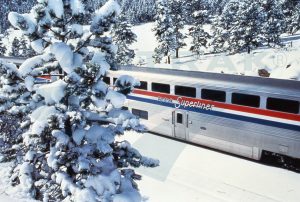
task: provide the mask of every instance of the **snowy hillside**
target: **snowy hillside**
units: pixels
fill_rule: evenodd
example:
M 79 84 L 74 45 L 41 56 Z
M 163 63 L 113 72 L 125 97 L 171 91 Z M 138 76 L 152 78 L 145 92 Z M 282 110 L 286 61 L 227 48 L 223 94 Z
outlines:
M 134 62 L 136 64 L 142 64 L 142 66 L 162 68 L 171 68 L 185 70 L 198 71 L 221 72 L 233 74 L 241 74 L 245 75 L 258 76 L 258 70 L 264 69 L 271 73 L 270 77 L 286 79 L 296 79 L 300 80 L 300 33 L 293 36 L 282 36 L 284 43 L 288 45 L 292 43 L 292 47 L 280 49 L 262 48 L 256 50 L 250 54 L 244 53 L 232 55 L 220 54 L 207 54 L 198 57 L 189 51 L 191 44 L 191 39 L 190 37 L 185 40 L 188 45 L 179 51 L 179 58 L 177 59 L 173 57 L 170 65 L 163 62 L 160 64 L 154 64 L 152 56 L 157 43 L 152 29 L 155 23 L 147 23 L 145 24 L 133 27 L 133 31 L 138 36 L 137 41 L 133 46 L 136 52 L 136 58 Z M 189 26 L 185 26 L 184 32 L 187 33 Z M 210 32 L 210 27 L 206 25 L 205 29 Z M 208 48 L 205 52 L 209 52 Z

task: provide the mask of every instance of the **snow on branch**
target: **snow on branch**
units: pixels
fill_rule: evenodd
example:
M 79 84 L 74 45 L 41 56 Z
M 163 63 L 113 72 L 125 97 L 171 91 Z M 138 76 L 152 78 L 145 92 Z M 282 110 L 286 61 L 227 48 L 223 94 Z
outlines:
M 107 3 L 95 12 L 95 16 L 91 25 L 90 31 L 93 33 L 97 34 L 101 34 L 104 32 L 108 31 L 107 27 L 110 27 L 110 23 L 108 22 L 107 21 L 108 18 L 112 16 L 113 17 L 117 15 L 121 12 L 121 9 L 119 3 L 115 0 L 109 0 Z
M 10 12 L 8 16 L 8 19 L 9 21 L 14 27 L 19 29 L 23 31 L 24 34 L 31 34 L 35 32 L 36 30 L 36 23 L 34 19 L 28 14 L 19 14 L 15 12 Z

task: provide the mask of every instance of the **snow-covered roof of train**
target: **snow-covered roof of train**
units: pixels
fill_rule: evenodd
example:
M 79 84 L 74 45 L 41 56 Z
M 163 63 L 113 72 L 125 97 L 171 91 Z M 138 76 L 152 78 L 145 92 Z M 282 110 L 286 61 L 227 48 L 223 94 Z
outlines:
M 136 78 L 141 80 L 145 79 L 153 81 L 164 81 L 168 83 L 180 82 L 181 85 L 186 84 L 194 85 L 195 86 L 203 84 L 223 88 L 228 88 L 242 91 L 244 90 L 256 92 L 276 94 L 285 95 L 289 97 L 293 97 L 300 98 L 300 81 L 269 78 L 258 77 L 227 74 L 213 73 L 207 72 L 191 71 L 170 69 L 152 68 L 147 67 L 125 66 L 121 66 L 119 71 L 115 72 L 118 74 L 127 74 L 128 70 L 131 72 L 138 77 Z

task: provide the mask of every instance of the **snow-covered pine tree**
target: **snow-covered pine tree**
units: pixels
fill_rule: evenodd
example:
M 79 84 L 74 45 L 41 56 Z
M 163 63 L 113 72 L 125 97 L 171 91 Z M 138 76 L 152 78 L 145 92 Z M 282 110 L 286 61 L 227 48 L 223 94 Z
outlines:
M 11 45 L 11 49 L 8 54 L 10 56 L 19 57 L 23 54 L 21 54 L 21 50 L 19 48 L 21 45 L 20 40 L 18 38 L 14 38 Z
M 237 19 L 236 13 L 238 12 L 240 4 L 240 0 L 231 0 L 225 6 L 221 15 L 215 18 L 215 19 L 212 23 L 212 29 L 213 31 L 212 40 L 211 44 L 215 53 L 217 53 L 227 51 L 228 46 L 228 42 L 227 42 L 231 34 L 230 29 L 235 26 Z
M 263 25 L 263 34 L 268 46 L 272 47 L 276 45 L 281 45 L 281 41 L 280 36 L 284 31 L 286 26 L 285 21 L 285 17 L 282 11 L 280 0 L 263 0 L 261 4 L 262 4 L 263 11 L 265 14 L 265 21 Z
M 263 9 L 258 1 L 238 0 L 233 0 L 228 3 L 219 19 L 218 23 L 215 26 L 217 31 L 214 40 L 213 44 L 217 45 L 215 49 L 219 49 L 219 47 L 223 47 L 223 50 L 227 50 L 231 53 L 237 53 L 242 51 L 246 51 L 249 53 L 253 49 L 262 45 L 264 41 L 263 32 L 262 26 L 265 21 L 265 15 Z
M 14 38 L 11 45 L 10 44 L 11 49 L 12 50 L 8 51 L 8 55 L 14 57 L 21 57 L 26 58 L 34 56 L 35 54 L 34 50 L 30 47 L 29 41 L 23 37 L 19 38 L 15 37 L 17 38 Z
M 92 18 L 94 14 L 97 9 L 98 8 L 104 5 L 107 1 L 108 0 L 84 0 L 85 2 L 85 6 L 86 4 L 85 8 L 86 12 L 84 18 L 84 24 L 87 24 L 88 25 L 92 19 Z
M 28 39 L 26 39 L 23 35 L 20 39 L 19 44 L 20 44 L 19 48 L 20 56 L 24 58 L 28 58 L 33 56 L 36 55 L 34 51 L 31 47 Z
M 0 23 L 0 33 L 4 33 L 5 30 L 9 28 L 9 23 L 7 19 L 7 16 L 10 11 L 24 12 L 28 12 L 32 7 L 35 3 L 37 1 L 29 0 L 0 0 L 0 8 L 1 18 L 2 16 Z
M 21 134 L 26 126 L 26 124 L 19 124 L 23 121 L 26 123 L 26 116 L 31 110 L 31 106 L 34 102 L 32 99 L 30 91 L 28 92 L 22 78 L 19 73 L 16 65 L 5 62 L 0 60 L 0 115 L 1 119 L 0 127 L 1 131 L 0 136 L 0 153 L 1 157 L 0 162 L 13 160 L 17 163 L 22 159 L 18 158 L 24 154 Z
M 113 42 L 118 46 L 118 50 L 116 56 L 116 61 L 118 64 L 125 65 L 131 64 L 132 61 L 135 56 L 135 54 L 134 50 L 129 48 L 129 46 L 135 42 L 136 42 L 137 37 L 135 33 L 133 33 L 131 29 L 131 25 L 129 24 L 125 15 L 121 14 L 118 18 L 116 23 L 113 28 L 112 34 L 113 38 Z
M 182 32 L 182 31 L 184 27 L 185 18 L 184 17 L 184 2 L 180 0 L 174 0 L 170 2 L 172 19 L 173 19 L 174 29 L 174 33 L 176 42 L 175 46 L 176 52 L 176 58 L 179 58 L 179 49 L 184 47 L 186 44 L 184 41 L 185 38 L 187 38 Z
M 291 24 L 290 24 L 288 29 L 290 34 L 295 34 L 296 32 L 300 30 L 300 1 L 297 1 L 297 3 L 293 9 L 291 19 Z
M 197 0 L 198 4 L 203 6 L 198 6 L 198 8 L 199 10 L 193 12 L 192 17 L 193 15 L 193 19 L 194 25 L 190 28 L 189 33 L 193 40 L 192 43 L 192 47 L 191 45 L 190 50 L 198 55 L 200 55 L 204 53 L 204 49 L 207 48 L 208 38 L 209 40 L 210 36 L 204 29 L 204 25 L 207 20 L 206 20 L 209 16 L 209 14 L 206 5 L 203 0 Z
M 0 56 L 3 56 L 6 52 L 7 49 L 6 48 L 4 44 L 3 43 L 3 39 L 4 37 L 1 33 L 0 38 Z
M 217 16 L 222 14 L 224 8 L 229 1 L 225 0 L 209 0 L 210 12 L 211 16 L 216 16 L 217 14 Z
M 23 35 L 20 31 L 12 28 L 8 28 L 10 29 L 6 30 L 4 35 L 3 36 L 2 40 L 6 50 L 4 54 L 5 56 L 18 57 L 22 57 L 27 58 L 35 55 L 35 53 L 33 49 L 31 48 L 29 39 Z
M 83 31 L 86 1 L 74 0 L 39 0 L 37 5 L 33 7 L 30 14 L 20 14 L 12 11 L 8 17 L 12 25 L 16 28 L 22 30 L 23 34 L 30 38 L 32 46 L 39 55 L 26 60 L 18 69 L 6 64 L 1 66 L 4 76 L 15 78 L 19 83 L 12 82 L 7 84 L 9 90 L 14 89 L 12 85 L 17 85 L 16 89 L 21 88 L 26 90 L 21 95 L 24 99 L 20 106 L 16 105 L 16 111 L 28 111 L 26 121 L 21 124 L 24 131 L 21 135 L 24 155 L 18 156 L 18 164 L 14 169 L 11 179 L 26 192 L 36 199 L 46 201 L 60 201 L 64 200 L 85 202 L 108 201 L 142 201 L 135 180 L 141 177 L 135 174 L 133 167 L 145 166 L 152 167 L 158 165 L 158 161 L 144 157 L 126 141 L 117 142 L 115 136 L 124 134 L 125 130 L 143 131 L 144 127 L 140 125 L 139 120 L 128 111 L 121 109 L 126 99 L 125 94 L 130 92 L 139 82 L 129 76 L 120 76 L 115 89 L 111 89 L 103 82 L 103 78 L 108 70 L 113 67 L 115 51 L 111 38 L 108 34 L 120 9 L 119 5 L 116 0 L 110 0 L 96 12 L 88 32 Z M 65 76 L 50 84 L 35 84 L 35 77 L 52 72 L 62 72 Z M 16 104 L 15 100 L 9 98 L 6 102 Z
M 169 0 L 158 0 L 156 3 L 156 10 L 157 12 L 155 18 L 155 24 L 153 30 L 155 34 L 158 44 L 154 51 L 155 52 L 153 56 L 155 64 L 156 63 L 160 63 L 163 57 L 167 57 L 167 59 L 166 63 L 169 64 L 171 63 L 171 55 L 174 50 L 175 52 L 176 46 L 175 29 L 172 18 Z
M 183 0 L 185 5 L 185 7 L 186 19 L 189 24 L 192 24 L 197 23 L 197 19 L 194 18 L 193 14 L 198 11 L 204 9 L 202 8 L 206 8 L 207 11 L 209 7 L 209 2 L 206 0 Z M 209 22 L 209 18 L 204 19 L 206 20 L 205 23 L 207 23 Z
M 286 24 L 286 28 L 285 33 L 293 34 L 294 25 L 293 20 L 294 17 L 292 16 L 297 16 L 297 12 L 298 14 L 300 11 L 296 9 L 299 9 L 299 6 L 296 5 L 299 4 L 299 1 L 295 0 L 282 0 L 282 5 L 283 13 L 285 17 Z M 297 19 L 297 18 L 298 17 L 294 18 Z
M 149 22 L 154 20 L 155 12 L 155 0 L 122 0 L 122 13 L 124 13 L 131 24 L 132 23 L 136 23 Z
M 265 16 L 262 8 L 258 1 L 254 1 L 242 0 L 240 3 L 240 7 L 237 13 L 237 26 L 235 25 L 231 30 L 233 37 L 230 37 L 229 43 L 230 47 L 229 49 L 231 53 L 235 52 L 246 51 L 250 53 L 252 49 L 256 48 L 262 45 L 264 41 L 262 28 L 262 23 L 265 22 Z

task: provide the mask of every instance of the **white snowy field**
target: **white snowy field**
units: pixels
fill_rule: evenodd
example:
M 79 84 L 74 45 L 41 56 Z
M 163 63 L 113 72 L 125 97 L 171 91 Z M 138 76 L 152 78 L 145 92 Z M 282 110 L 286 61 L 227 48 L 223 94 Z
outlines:
M 133 31 L 137 36 L 137 42 L 132 47 L 136 53 L 134 64 L 142 63 L 142 66 L 164 68 L 171 68 L 184 70 L 201 71 L 216 72 L 220 73 L 221 72 L 233 74 L 240 74 L 252 76 L 258 76 L 258 69 L 265 69 L 271 73 L 270 77 L 285 79 L 295 79 L 300 80 L 300 33 L 296 34 L 293 36 L 287 36 L 283 35 L 282 38 L 283 43 L 286 44 L 286 48 L 269 48 L 265 47 L 255 50 L 250 54 L 244 53 L 232 55 L 229 56 L 225 54 L 206 54 L 198 57 L 189 51 L 191 42 L 191 38 L 187 37 L 186 42 L 187 46 L 179 50 L 179 59 L 173 58 L 171 61 L 171 65 L 165 64 L 163 60 L 161 64 L 154 64 L 152 56 L 157 43 L 153 32 L 151 31 L 154 25 L 153 23 L 148 23 L 133 27 Z M 211 47 L 203 51 L 209 53 L 211 48 Z M 188 26 L 186 26 L 184 32 L 188 33 Z M 210 32 L 209 26 L 206 26 L 206 30 Z
M 125 137 L 143 154 L 160 160 L 160 166 L 152 169 L 137 169 L 143 175 L 143 179 L 139 183 L 139 187 L 143 195 L 149 196 L 149 202 L 212 202 L 216 201 L 241 202 L 259 201 L 264 202 L 278 201 L 287 202 L 299 202 L 300 198 L 300 174 L 295 173 L 290 171 L 265 165 L 202 148 L 189 145 L 172 140 L 160 137 L 148 133 L 142 135 L 133 133 Z
M 147 134 L 128 133 L 124 138 L 128 140 L 143 154 L 160 160 L 160 166 L 156 168 L 140 168 L 136 171 L 143 176 L 142 181 L 138 182 L 140 190 L 144 198 L 147 202 L 231 202 L 299 202 L 300 196 L 300 174 L 295 173 L 287 170 L 264 165 L 251 161 L 209 150 L 204 148 L 192 146 L 172 140 L 145 133 Z M 0 164 L 0 202 L 33 202 L 17 188 L 11 187 L 8 179 L 9 164 Z

